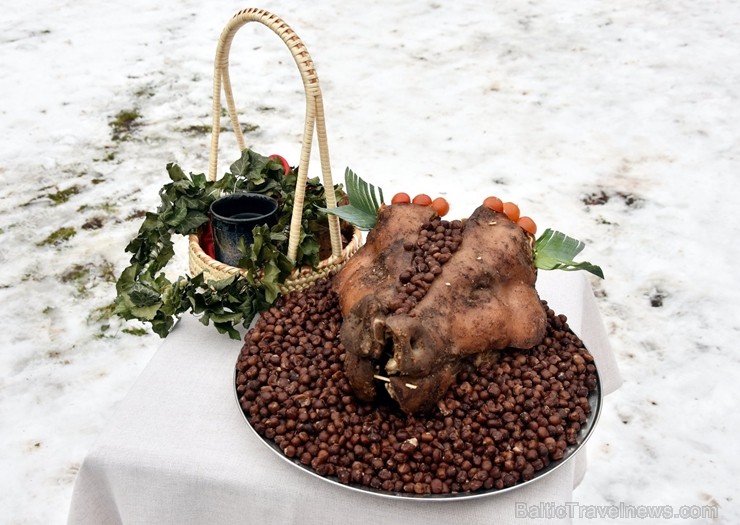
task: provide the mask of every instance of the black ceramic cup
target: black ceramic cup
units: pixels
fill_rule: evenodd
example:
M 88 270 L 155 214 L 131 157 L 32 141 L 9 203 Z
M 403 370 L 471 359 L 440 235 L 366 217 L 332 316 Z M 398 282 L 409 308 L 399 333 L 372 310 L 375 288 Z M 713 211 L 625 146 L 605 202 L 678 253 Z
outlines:
M 278 201 L 268 196 L 255 193 L 233 193 L 220 198 L 213 202 L 210 208 L 214 244 L 216 259 L 231 266 L 237 266 L 240 259 L 244 256 L 238 247 L 241 239 L 244 239 L 245 245 L 249 247 L 253 242 L 252 230 L 255 226 L 262 225 L 272 226 L 277 223 Z

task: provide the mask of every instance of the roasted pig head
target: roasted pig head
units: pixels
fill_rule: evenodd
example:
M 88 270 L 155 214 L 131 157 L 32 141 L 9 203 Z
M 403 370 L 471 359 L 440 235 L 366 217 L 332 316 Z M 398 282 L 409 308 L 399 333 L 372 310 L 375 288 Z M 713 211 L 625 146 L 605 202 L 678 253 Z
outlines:
M 532 238 L 504 215 L 481 206 L 465 221 L 441 221 L 431 207 L 406 204 L 381 208 L 377 224 L 369 233 L 365 244 L 335 277 L 333 284 L 339 296 L 344 320 L 340 335 L 346 351 L 345 372 L 357 396 L 365 401 L 374 399 L 381 384 L 405 413 L 425 411 L 435 406 L 464 366 L 477 366 L 482 360 L 495 359 L 500 351 L 508 347 L 529 348 L 539 343 L 545 335 L 546 314 L 535 288 L 536 272 L 533 262 Z

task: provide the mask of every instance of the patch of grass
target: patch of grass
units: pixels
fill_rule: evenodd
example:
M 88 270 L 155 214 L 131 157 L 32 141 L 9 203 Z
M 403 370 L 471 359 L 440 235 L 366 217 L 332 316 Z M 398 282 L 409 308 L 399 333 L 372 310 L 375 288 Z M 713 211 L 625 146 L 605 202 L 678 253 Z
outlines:
M 86 265 L 76 264 L 64 271 L 60 277 L 60 281 L 66 284 L 70 284 L 74 285 L 77 296 L 85 297 L 88 293 L 88 286 L 92 278 L 91 275 L 92 265 Z
M 99 331 L 93 336 L 96 339 L 111 339 L 116 338 L 119 333 L 117 329 L 121 326 L 119 322 L 111 323 L 111 319 L 115 316 L 115 306 L 112 302 L 106 305 L 95 309 L 90 312 L 87 317 L 87 325 L 97 325 Z
M 129 139 L 132 135 L 141 125 L 141 121 L 140 120 L 142 116 L 137 109 L 120 110 L 109 123 L 109 125 L 112 129 L 111 139 L 115 141 L 124 141 Z
M 68 201 L 71 196 L 79 194 L 80 190 L 78 186 L 74 185 L 66 189 L 58 191 L 54 193 L 47 194 L 47 197 L 50 198 L 55 205 L 58 205 Z
M 115 311 L 115 304 L 111 302 L 105 306 L 99 307 L 90 312 L 88 316 L 87 321 L 93 323 L 107 321 L 114 315 Z
M 192 125 L 181 129 L 182 132 L 187 134 L 194 135 L 204 135 L 210 133 L 212 129 L 210 125 L 201 124 L 197 125 Z
M 191 135 L 206 135 L 211 133 L 212 129 L 212 125 L 200 124 L 192 125 L 181 129 L 182 132 Z M 251 133 L 256 131 L 259 129 L 259 125 L 248 123 L 242 123 L 241 128 L 243 133 Z M 229 132 L 229 128 L 222 126 L 220 129 L 220 133 Z
M 109 261 L 105 261 L 100 265 L 98 267 L 98 274 L 105 282 L 113 283 L 117 281 L 117 276 L 115 266 Z
M 155 95 L 155 91 L 153 90 L 153 86 L 149 85 L 145 85 L 138 89 L 133 93 L 135 97 L 140 98 L 145 98 L 143 97 L 150 98 Z
M 147 211 L 145 210 L 139 209 L 134 211 L 126 217 L 126 221 L 140 219 L 146 216 Z
M 87 209 L 92 209 L 99 210 L 107 214 L 111 215 L 115 214 L 118 210 L 118 206 L 115 204 L 107 201 L 97 205 L 90 207 L 89 205 Z M 82 209 L 78 211 L 83 211 Z
M 628 207 L 633 208 L 638 208 L 642 207 L 644 203 L 644 199 L 634 194 L 625 192 L 617 192 L 617 194 L 624 202 Z
M 248 123 L 243 123 L 242 125 L 241 123 L 242 132 L 245 133 L 249 133 L 257 131 L 259 129 L 259 125 Z
M 83 229 L 88 230 L 96 230 L 102 228 L 104 224 L 104 218 L 99 216 L 95 216 L 85 222 L 82 226 Z
M 91 182 L 94 185 L 100 184 L 106 181 L 102 178 L 94 178 L 96 179 L 92 179 Z
M 42 241 L 40 241 L 36 246 L 41 246 L 52 245 L 56 246 L 68 241 L 77 234 L 76 229 L 72 227 L 63 227 L 58 229 L 53 232 Z
M 110 324 L 102 324 L 100 327 L 100 332 L 94 335 L 94 338 L 99 340 L 107 338 L 111 338 L 113 337 L 106 333 L 110 328 Z
M 75 281 L 79 281 L 85 279 L 89 276 L 91 270 L 90 265 L 76 264 L 64 271 L 60 277 L 60 279 L 63 283 L 67 283 Z
M 62 173 L 69 175 L 71 177 L 80 178 L 84 177 L 88 174 L 88 170 L 85 166 L 79 165 L 72 165 L 62 169 Z
M 38 189 L 38 192 L 34 198 L 24 203 L 20 204 L 21 207 L 26 207 L 44 200 L 45 199 L 50 199 L 55 206 L 66 202 L 74 195 L 80 193 L 80 189 L 76 184 L 63 190 L 58 190 L 58 186 L 54 185 L 50 185 Z M 72 172 L 68 170 L 62 170 L 62 174 L 77 177 L 83 176 L 85 173 Z M 68 179 L 72 177 L 65 176 L 64 179 Z M 47 193 L 47 190 L 55 190 Z
M 100 264 L 89 263 L 83 264 L 75 264 L 66 269 L 58 278 L 63 283 L 73 285 L 78 296 L 84 297 L 88 295 L 89 291 L 97 285 L 100 280 L 108 283 L 112 283 L 116 281 L 115 269 L 113 265 L 110 261 L 105 260 Z
M 147 330 L 143 328 L 125 328 L 121 331 L 124 333 L 135 336 L 144 336 L 148 334 Z
M 583 196 L 580 200 L 587 206 L 592 206 L 603 205 L 608 202 L 610 198 L 603 189 Z
M 116 158 L 117 152 L 116 150 L 112 150 L 110 146 L 106 146 L 104 150 L 110 150 L 101 158 L 94 158 L 93 160 L 97 162 L 111 162 L 115 160 Z
M 617 191 L 610 194 L 602 189 L 583 196 L 582 196 L 581 201 L 587 206 L 600 206 L 606 204 L 615 197 L 622 200 L 627 207 L 632 208 L 638 208 L 642 207 L 644 203 L 644 199 L 632 193 Z

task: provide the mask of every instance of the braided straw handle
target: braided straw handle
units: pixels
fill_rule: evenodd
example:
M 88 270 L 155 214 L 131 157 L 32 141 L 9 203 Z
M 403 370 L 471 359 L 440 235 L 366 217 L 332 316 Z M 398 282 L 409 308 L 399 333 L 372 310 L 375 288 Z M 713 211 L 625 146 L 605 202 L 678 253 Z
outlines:
M 217 48 L 214 67 L 213 102 L 213 117 L 208 179 L 215 180 L 217 171 L 219 134 L 220 130 L 221 90 L 223 86 L 228 111 L 240 151 L 246 148 L 234 101 L 229 73 L 229 53 L 234 36 L 241 27 L 250 22 L 258 22 L 266 26 L 279 36 L 288 47 L 298 67 L 304 86 L 306 101 L 305 119 L 295 195 L 289 233 L 288 257 L 292 260 L 296 260 L 301 228 L 301 222 L 314 129 L 316 129 L 319 148 L 323 184 L 328 208 L 336 208 L 336 201 L 331 173 L 322 98 L 318 80 L 313 62 L 304 44 L 292 29 L 280 18 L 264 10 L 256 8 L 250 8 L 238 12 L 228 23 L 221 34 Z M 329 228 L 332 252 L 332 259 L 341 257 L 342 249 L 339 220 L 337 216 L 328 213 Z

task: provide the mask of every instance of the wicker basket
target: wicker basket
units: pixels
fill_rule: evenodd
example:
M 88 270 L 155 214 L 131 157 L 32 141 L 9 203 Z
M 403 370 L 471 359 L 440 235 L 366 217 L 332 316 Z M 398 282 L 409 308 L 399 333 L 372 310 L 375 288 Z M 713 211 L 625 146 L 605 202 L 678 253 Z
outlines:
M 328 208 L 336 207 L 336 203 L 330 166 L 322 98 L 318 80 L 313 62 L 303 42 L 287 24 L 276 16 L 262 9 L 250 8 L 239 12 L 228 22 L 219 39 L 214 66 L 212 138 L 210 152 L 208 179 L 215 180 L 217 171 L 222 87 L 226 98 L 227 108 L 240 151 L 245 149 L 245 141 L 238 119 L 230 81 L 228 59 L 232 41 L 237 31 L 249 22 L 259 22 L 277 34 L 288 47 L 298 67 L 303 83 L 306 96 L 306 110 L 294 204 L 289 231 L 288 257 L 292 260 L 296 259 L 301 230 L 301 223 L 309 161 L 315 128 L 319 149 L 323 183 Z M 362 243 L 362 236 L 356 228 L 350 241 L 343 249 L 338 216 L 328 215 L 329 229 L 331 244 L 331 256 L 321 261 L 317 267 L 296 268 L 281 286 L 282 293 L 305 289 L 319 279 L 326 277 L 339 270 Z M 203 250 L 196 235 L 189 235 L 189 260 L 190 272 L 194 276 L 205 272 L 207 280 L 220 280 L 238 273 L 243 274 L 247 270 L 227 265 L 212 258 Z

